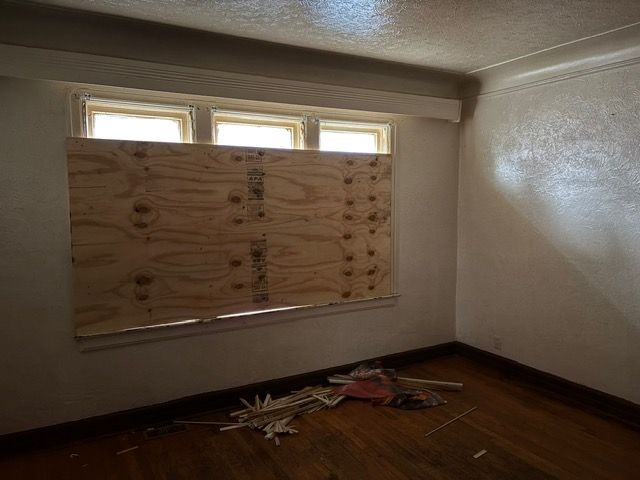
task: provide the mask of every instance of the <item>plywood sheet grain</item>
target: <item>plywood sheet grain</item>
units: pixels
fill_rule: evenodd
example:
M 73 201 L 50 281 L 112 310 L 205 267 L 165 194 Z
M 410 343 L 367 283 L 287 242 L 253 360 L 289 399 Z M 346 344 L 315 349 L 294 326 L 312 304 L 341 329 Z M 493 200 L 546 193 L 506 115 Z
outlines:
M 154 143 L 72 138 L 68 139 L 69 189 L 75 280 L 75 310 L 77 335 L 90 335 L 189 320 L 206 320 L 225 314 L 301 305 L 334 303 L 391 294 L 391 156 L 385 155 L 292 151 L 206 145 Z

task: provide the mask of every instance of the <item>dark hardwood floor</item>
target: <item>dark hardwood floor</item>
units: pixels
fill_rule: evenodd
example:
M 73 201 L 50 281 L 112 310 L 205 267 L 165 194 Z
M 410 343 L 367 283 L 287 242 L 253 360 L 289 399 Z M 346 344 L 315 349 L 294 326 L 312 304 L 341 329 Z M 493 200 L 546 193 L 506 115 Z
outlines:
M 79 443 L 47 451 L 22 455 L 0 462 L 0 479 L 191 479 L 488 479 L 640 479 L 640 432 L 559 401 L 514 380 L 505 378 L 494 369 L 456 355 L 427 361 L 401 370 L 407 376 L 465 382 L 465 392 L 444 392 L 448 405 L 425 410 L 404 411 L 386 407 L 373 407 L 365 401 L 347 400 L 332 410 L 319 412 L 294 419 L 300 434 L 282 438 L 281 447 L 265 440 L 260 433 L 244 429 L 221 432 L 211 426 L 191 426 L 184 432 L 150 440 L 145 439 L 142 432 L 131 432 Z M 427 438 L 423 434 L 474 406 L 477 410 Z M 215 413 L 198 418 L 225 421 L 225 413 Z M 140 447 L 119 456 L 115 453 L 132 446 Z M 472 456 L 484 448 L 488 453 L 476 459 Z

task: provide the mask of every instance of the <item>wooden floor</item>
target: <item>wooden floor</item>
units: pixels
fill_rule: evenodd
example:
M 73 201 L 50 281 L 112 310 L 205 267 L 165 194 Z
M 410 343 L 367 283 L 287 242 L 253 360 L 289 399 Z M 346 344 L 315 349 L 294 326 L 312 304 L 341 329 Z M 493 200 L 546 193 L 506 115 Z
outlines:
M 49 451 L 20 456 L 0 463 L 0 478 L 5 480 L 22 479 L 265 479 L 539 479 L 552 478 L 573 479 L 640 479 L 640 432 L 557 401 L 526 386 L 505 379 L 492 369 L 461 357 L 447 357 L 429 361 L 401 370 L 409 376 L 465 382 L 465 391 L 446 393 L 447 405 L 419 411 L 404 411 L 386 407 L 373 407 L 365 401 L 347 400 L 333 410 L 314 413 L 294 420 L 301 433 L 283 438 L 280 448 L 264 439 L 260 433 L 244 429 L 220 432 L 213 427 L 192 426 L 185 432 L 147 441 L 140 431 L 95 440 Z M 423 434 L 474 406 L 479 406 L 476 411 L 427 438 Z M 218 413 L 202 418 L 225 421 L 225 414 Z M 119 456 L 116 452 L 133 446 L 140 447 Z M 472 456 L 481 450 L 487 450 L 486 454 L 476 459 Z

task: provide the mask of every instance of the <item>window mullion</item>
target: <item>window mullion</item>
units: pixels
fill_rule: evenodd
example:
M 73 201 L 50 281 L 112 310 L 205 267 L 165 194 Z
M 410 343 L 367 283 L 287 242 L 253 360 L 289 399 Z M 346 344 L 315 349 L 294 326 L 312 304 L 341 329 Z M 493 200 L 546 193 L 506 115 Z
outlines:
M 308 150 L 320 150 L 320 122 L 317 116 L 313 115 L 304 115 L 304 148 Z
M 194 134 L 193 143 L 213 143 L 213 135 L 211 109 L 207 104 L 201 103 L 194 103 L 193 114 L 193 121 L 194 126 L 193 128 Z

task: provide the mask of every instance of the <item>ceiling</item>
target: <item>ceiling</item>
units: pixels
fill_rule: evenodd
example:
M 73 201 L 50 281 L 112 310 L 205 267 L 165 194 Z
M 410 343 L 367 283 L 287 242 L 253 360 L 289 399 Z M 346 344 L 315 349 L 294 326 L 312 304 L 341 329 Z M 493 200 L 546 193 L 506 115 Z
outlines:
M 95 0 L 39 0 L 40 3 L 121 16 L 292 45 L 386 60 L 463 73 L 467 73 L 562 44 L 640 22 L 640 1 L 636 0 Z

